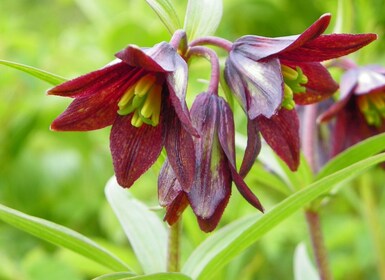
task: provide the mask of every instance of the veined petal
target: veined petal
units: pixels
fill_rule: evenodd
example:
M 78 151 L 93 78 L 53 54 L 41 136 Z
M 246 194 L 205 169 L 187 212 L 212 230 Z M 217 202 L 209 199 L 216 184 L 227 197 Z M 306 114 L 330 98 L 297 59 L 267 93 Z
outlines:
M 283 108 L 270 118 L 266 118 L 262 116 L 256 119 L 258 126 L 263 137 L 275 152 L 288 166 L 293 172 L 298 168 L 300 157 L 299 123 L 297 114 L 295 110 L 287 110 Z
M 159 204 L 164 207 L 172 203 L 178 195 L 182 190 L 182 188 L 178 181 L 174 172 L 170 164 L 169 163 L 168 159 L 166 159 L 159 174 L 158 181 L 158 196 Z
M 385 73 L 383 73 L 376 71 L 378 69 L 373 69 L 373 70 L 369 67 L 362 67 L 357 70 L 357 86 L 354 91 L 356 95 L 366 94 L 378 92 L 384 92 L 385 90 Z
M 175 111 L 186 130 L 191 134 L 195 136 L 199 136 L 196 130 L 193 126 L 191 122 L 190 116 L 185 99 L 186 97 L 188 77 L 188 70 L 186 62 L 178 55 L 174 57 L 175 66 L 175 70 L 172 72 L 167 74 L 166 79 L 168 87 L 170 98 Z
M 260 60 L 267 57 L 275 55 L 279 53 L 289 51 L 300 47 L 306 43 L 316 38 L 322 34 L 326 29 L 330 22 L 331 14 L 324 14 L 314 23 L 300 35 L 287 36 L 283 37 L 272 38 L 257 36 L 250 36 L 250 35 L 242 37 L 234 43 L 233 49 L 239 52 L 253 60 Z
M 171 72 L 175 70 L 175 57 L 178 55 L 175 49 L 169 44 L 164 42 L 158 44 L 151 48 L 140 48 L 134 45 L 130 45 L 123 50 L 114 55 L 129 65 L 133 67 L 138 67 L 154 72 Z
M 230 195 L 231 189 L 231 175 L 229 171 L 228 161 L 220 144 L 217 133 L 218 127 L 219 115 L 217 103 L 214 95 L 204 93 L 198 95 L 191 109 L 191 114 L 194 125 L 201 134 L 202 137 L 194 139 L 197 159 L 196 176 L 193 186 L 188 194 L 188 198 L 195 214 L 199 219 L 210 220 L 214 217 L 218 209 L 225 206 Z
M 91 95 L 89 94 L 75 99 L 64 112 L 55 119 L 51 125 L 51 129 L 57 131 L 86 131 L 98 129 L 111 125 L 115 120 L 117 116 L 118 105 L 117 104 L 120 98 L 128 86 L 129 81 L 124 83 L 112 83 L 108 87 L 96 92 Z
M 214 95 L 213 98 L 217 104 L 219 116 L 218 129 L 218 135 L 219 141 L 224 152 L 231 165 L 235 168 L 236 164 L 235 155 L 235 133 L 233 115 L 232 111 L 229 106 L 223 98 Z
M 260 115 L 267 117 L 271 117 L 276 111 L 281 104 L 283 95 L 283 80 L 281 72 L 281 68 L 279 60 L 275 58 L 270 59 L 262 62 L 258 62 L 251 60 L 244 56 L 235 52 L 231 52 L 229 58 L 231 61 L 230 67 L 234 68 L 233 72 L 237 71 L 240 77 L 241 78 L 233 80 L 231 76 L 227 75 L 227 82 L 237 97 L 246 97 L 247 107 L 247 112 L 250 119 L 253 119 Z
M 176 176 L 184 191 L 188 192 L 193 184 L 195 173 L 195 152 L 194 143 L 191 134 L 185 130 L 175 112 L 173 107 L 169 105 L 169 100 L 165 100 L 162 112 L 164 118 L 163 135 L 165 148 L 167 152 L 168 160 Z
M 200 227 L 201 230 L 205 232 L 210 232 L 214 230 L 217 226 L 219 222 L 228 203 L 229 197 L 230 199 L 230 193 L 229 195 L 225 197 L 225 199 L 220 202 L 215 209 L 214 213 L 209 217 L 203 218 L 205 217 L 197 216 L 198 223 Z
M 110 137 L 110 145 L 114 167 L 118 183 L 122 186 L 128 188 L 146 171 L 151 167 L 158 157 L 162 148 L 162 127 L 161 123 L 154 127 L 150 125 L 143 125 L 138 128 L 131 125 L 131 115 L 124 116 L 118 116 L 113 124 Z
M 131 78 L 138 70 L 130 66 L 123 62 L 118 62 L 100 69 L 81 76 L 61 84 L 48 90 L 46 94 L 77 98 L 78 97 L 86 97 L 86 96 L 103 94 L 103 91 L 110 91 L 116 88 L 122 82 Z
M 189 202 L 187 196 L 184 192 L 179 192 L 178 195 L 167 207 L 166 213 L 164 219 L 169 225 L 172 225 L 177 222 L 185 209 L 189 204 Z
M 261 149 L 261 142 L 259 130 L 258 125 L 256 121 L 252 121 L 248 119 L 247 124 L 247 145 L 244 153 L 244 157 L 242 161 L 239 173 L 241 177 L 245 177 L 248 173 L 252 167 Z
M 326 68 L 318 62 L 312 63 L 299 63 L 290 65 L 293 67 L 299 66 L 303 72 L 306 77 L 308 78 L 308 82 L 304 85 L 306 89 L 305 93 L 294 94 L 295 103 L 301 105 L 305 105 L 314 103 L 319 102 L 328 98 L 332 96 L 336 92 L 338 88 L 338 84 L 334 80 Z
M 279 57 L 289 60 L 307 62 L 319 62 L 343 56 L 356 51 L 378 38 L 376 34 L 331 34 L 329 35 L 322 35 L 315 39 L 306 43 L 300 47 L 284 51 L 279 54 Z

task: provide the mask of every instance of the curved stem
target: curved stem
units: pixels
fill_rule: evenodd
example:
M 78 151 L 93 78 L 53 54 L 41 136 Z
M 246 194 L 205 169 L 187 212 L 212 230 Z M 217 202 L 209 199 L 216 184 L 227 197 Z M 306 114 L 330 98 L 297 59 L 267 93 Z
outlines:
M 188 52 L 188 58 L 195 55 L 196 56 L 201 56 L 206 58 L 210 60 L 211 66 L 211 75 L 210 82 L 208 90 L 208 92 L 213 93 L 217 95 L 218 93 L 218 88 L 220 77 L 220 67 L 219 60 L 215 52 L 212 50 L 208 48 L 200 46 L 194 46 L 196 47 L 191 47 Z
M 167 271 L 170 272 L 178 272 L 180 269 L 180 246 L 181 224 L 181 219 L 179 219 L 176 223 L 169 227 L 168 247 L 167 258 Z
M 170 45 L 172 45 L 176 50 L 180 50 L 182 54 L 184 54 L 186 53 L 188 44 L 187 43 L 187 38 L 186 34 L 184 30 L 177 30 L 173 35 L 170 41 Z
M 229 53 L 232 48 L 232 42 L 222 38 L 212 36 L 208 36 L 206 37 L 202 37 L 195 40 L 190 43 L 191 48 L 192 47 L 202 45 L 211 45 L 219 47 L 227 51 Z
M 328 261 L 327 252 L 324 242 L 321 225 L 319 212 L 313 209 L 307 209 L 305 212 L 306 219 L 308 226 L 313 252 L 316 262 L 319 274 L 321 280 L 331 280 L 332 276 Z M 305 106 L 302 140 L 302 150 L 313 172 L 315 172 L 319 169 L 318 162 L 316 158 L 316 147 L 318 134 L 316 121 L 317 117 L 317 104 L 313 104 Z

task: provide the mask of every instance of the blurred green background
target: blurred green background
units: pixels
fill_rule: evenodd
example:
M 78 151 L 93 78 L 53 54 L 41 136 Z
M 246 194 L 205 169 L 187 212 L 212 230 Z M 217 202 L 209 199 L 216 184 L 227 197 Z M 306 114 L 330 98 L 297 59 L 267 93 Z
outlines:
M 87 133 L 61 133 L 49 131 L 49 126 L 53 119 L 65 109 L 71 100 L 44 95 L 49 85 L 16 70 L 0 65 L 0 203 L 32 215 L 51 220 L 80 232 L 111 248 L 124 258 L 134 267 L 139 269 L 124 235 L 104 198 L 104 185 L 113 174 L 109 148 L 109 128 Z M 0 0 L 0 58 L 33 66 L 69 78 L 100 68 L 112 60 L 115 53 L 130 43 L 146 46 L 151 46 L 160 41 L 169 40 L 170 36 L 157 17 L 143 0 Z M 326 243 L 330 251 L 331 265 L 336 279 L 379 279 L 375 267 L 375 258 L 365 219 L 365 208 L 362 204 L 357 180 L 348 188 L 344 188 L 332 198 L 322 213 Z M 249 33 L 273 37 L 300 33 L 326 11 L 332 13 L 333 20 L 328 32 L 332 32 L 337 18 L 337 0 L 225 0 L 223 19 L 216 35 L 232 40 Z M 0 222 L 0 279 L 36 280 L 47 279 L 87 279 L 109 271 L 67 251 L 50 245 Z M 293 279 L 293 253 L 299 242 L 308 242 L 306 225 L 302 213 L 297 213 L 230 264 L 218 274 L 218 279 Z M 349 16 L 343 24 L 343 32 L 377 32 L 381 39 L 353 57 L 361 63 L 385 63 L 385 0 L 358 1 L 341 1 L 347 4 L 343 14 Z M 135 184 L 131 191 L 150 206 L 157 206 L 156 175 L 160 167 L 159 163 Z M 189 209 L 184 217 L 184 259 L 207 236 L 200 231 Z M 251 173 L 246 180 L 268 209 L 283 199 L 282 195 L 257 182 L 257 178 Z M 225 224 L 237 218 L 256 211 L 234 192 L 221 223 Z M 370 174 L 375 178 L 372 182 L 375 193 L 374 208 L 385 210 L 384 171 L 372 170 Z M 192 75 L 190 92 L 203 91 L 206 85 L 195 81 L 200 77 Z M 187 0 L 174 0 L 182 20 Z M 207 63 L 198 62 L 191 67 L 207 69 Z M 385 211 L 378 211 L 382 227 L 385 223 Z

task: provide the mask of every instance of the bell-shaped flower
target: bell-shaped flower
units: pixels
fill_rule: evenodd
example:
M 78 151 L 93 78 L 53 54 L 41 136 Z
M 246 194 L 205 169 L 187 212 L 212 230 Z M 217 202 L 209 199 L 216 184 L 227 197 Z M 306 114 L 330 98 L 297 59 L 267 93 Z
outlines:
M 369 65 L 361 67 L 352 67 L 343 74 L 341 78 L 339 100 L 327 109 L 318 119 L 321 122 L 335 121 L 331 135 L 332 147 L 332 157 L 351 146 L 369 137 L 380 133 L 385 132 L 385 68 L 378 65 Z
M 296 103 L 303 105 L 314 103 L 329 98 L 339 87 L 321 62 L 349 54 L 361 48 L 377 38 L 375 34 L 338 34 L 322 35 L 330 21 L 330 14 L 325 14 L 300 35 L 272 38 L 257 36 L 244 36 L 234 42 L 226 62 L 225 75 L 227 83 L 247 114 L 250 121 L 249 138 L 256 130 L 261 132 L 266 141 L 288 165 L 293 171 L 297 168 L 299 161 L 299 146 L 298 117 L 293 109 Z M 241 170 L 241 174 L 246 174 L 253 161 L 250 157 Z M 254 143 L 254 147 L 248 147 L 248 150 L 253 151 L 258 149 Z
M 66 82 L 49 90 L 48 94 L 75 98 L 69 106 L 51 125 L 51 130 L 62 131 L 85 131 L 98 129 L 111 125 L 110 144 L 114 167 L 118 183 L 124 187 L 130 187 L 157 159 L 164 145 L 167 152 L 169 161 L 179 181 L 186 187 L 191 186 L 195 171 L 195 156 L 192 135 L 198 135 L 191 122 L 185 99 L 187 84 L 187 67 L 186 63 L 173 46 L 165 41 L 151 48 L 141 48 L 131 45 L 116 54 L 117 60 L 103 68 Z
M 217 225 L 229 200 L 232 182 L 234 182 L 241 194 L 254 206 L 263 212 L 263 209 L 258 199 L 251 191 L 236 170 L 235 159 L 234 126 L 233 115 L 231 110 L 223 98 L 211 93 L 203 93 L 198 95 L 191 109 L 191 116 L 194 126 L 200 134 L 200 138 L 194 138 L 196 157 L 196 164 L 195 162 L 196 175 L 193 184 L 190 189 L 184 188 L 179 182 L 171 165 L 166 161 L 162 169 L 158 182 L 159 198 L 160 204 L 167 209 L 165 219 L 170 225 L 176 222 L 186 206 L 190 205 L 196 216 L 201 229 L 207 232 L 212 231 Z

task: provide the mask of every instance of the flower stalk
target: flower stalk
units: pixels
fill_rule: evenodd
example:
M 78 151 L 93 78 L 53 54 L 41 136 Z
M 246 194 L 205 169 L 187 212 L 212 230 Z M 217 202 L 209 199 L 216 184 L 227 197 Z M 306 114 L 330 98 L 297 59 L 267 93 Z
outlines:
M 167 271 L 170 272 L 178 272 L 180 269 L 180 247 L 181 225 L 181 219 L 178 220 L 178 221 L 169 227 L 168 237 L 167 266 Z

